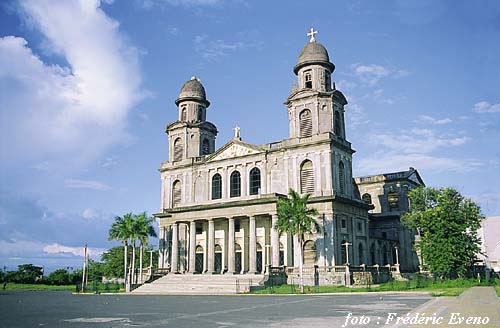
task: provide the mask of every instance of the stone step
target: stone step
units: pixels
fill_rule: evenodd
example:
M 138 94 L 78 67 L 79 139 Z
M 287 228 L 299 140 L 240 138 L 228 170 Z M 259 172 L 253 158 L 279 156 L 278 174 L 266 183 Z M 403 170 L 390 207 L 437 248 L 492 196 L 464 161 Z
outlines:
M 250 286 L 258 286 L 263 279 L 265 275 L 254 275 L 250 274 L 238 275 L 228 275 L 176 274 L 168 274 L 150 283 L 144 284 L 131 292 L 135 294 L 147 294 L 151 295 L 172 294 L 232 294 L 249 290 Z

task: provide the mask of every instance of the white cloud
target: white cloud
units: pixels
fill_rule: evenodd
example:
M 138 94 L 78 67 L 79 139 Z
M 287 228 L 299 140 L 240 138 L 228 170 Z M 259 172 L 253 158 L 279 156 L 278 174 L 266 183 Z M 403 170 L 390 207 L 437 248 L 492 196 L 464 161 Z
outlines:
M 418 118 L 417 122 L 435 125 L 442 125 L 451 123 L 453 121 L 449 118 L 437 119 L 431 116 L 425 115 L 420 115 Z
M 32 26 L 40 31 L 45 38 L 44 45 L 52 57 L 60 57 L 68 66 L 47 62 L 34 53 L 24 38 L 11 36 L 0 37 L 0 81 L 4 87 L 0 91 L 0 139 L 1 157 L 15 161 L 24 160 L 41 162 L 51 158 L 53 163 L 84 162 L 92 159 L 109 146 L 123 140 L 128 111 L 143 97 L 140 90 L 141 78 L 138 63 L 138 51 L 127 43 L 119 30 L 119 24 L 107 16 L 99 7 L 101 1 L 66 1 L 56 2 L 45 0 L 21 0 L 19 7 Z
M 371 87 L 375 86 L 380 80 L 387 77 L 398 78 L 404 77 L 410 74 L 408 71 L 401 69 L 394 69 L 386 67 L 376 64 L 365 65 L 357 63 L 350 66 L 353 70 L 354 75 L 362 82 L 367 85 Z
M 75 189 L 84 189 L 103 190 L 107 190 L 111 189 L 109 186 L 101 182 L 92 180 L 69 179 L 68 179 L 64 182 L 66 188 Z
M 74 247 L 66 246 L 55 243 L 47 245 L 43 246 L 43 252 L 50 254 L 71 254 L 71 255 L 83 257 L 85 253 L 84 247 Z M 106 250 L 102 248 L 93 248 L 87 247 L 87 251 L 90 257 L 97 258 Z
M 407 154 L 416 153 L 427 154 L 437 149 L 442 147 L 459 146 L 465 144 L 470 138 L 463 136 L 459 137 L 453 136 L 442 136 L 438 135 L 432 130 L 415 128 L 409 131 L 400 131 L 397 133 L 384 133 L 371 135 L 369 139 L 371 143 L 377 146 L 383 146 L 400 153 Z
M 218 60 L 223 57 L 225 57 L 234 52 L 257 46 L 257 43 L 239 41 L 231 43 L 220 39 L 215 40 L 211 40 L 205 35 L 197 35 L 194 40 L 194 44 L 196 52 L 200 54 L 205 61 L 209 62 L 213 62 Z
M 500 103 L 494 104 L 492 104 L 486 101 L 482 101 L 477 103 L 474 105 L 473 111 L 477 113 L 500 113 Z
M 356 171 L 358 175 L 365 175 L 383 172 L 391 172 L 404 170 L 414 166 L 420 170 L 439 172 L 447 172 L 451 171 L 460 173 L 469 172 L 484 166 L 483 162 L 477 159 L 469 159 L 453 158 L 441 156 L 436 156 L 431 154 L 413 153 L 408 153 L 402 154 L 394 151 L 388 152 L 377 152 L 371 156 L 360 159 L 356 163 Z

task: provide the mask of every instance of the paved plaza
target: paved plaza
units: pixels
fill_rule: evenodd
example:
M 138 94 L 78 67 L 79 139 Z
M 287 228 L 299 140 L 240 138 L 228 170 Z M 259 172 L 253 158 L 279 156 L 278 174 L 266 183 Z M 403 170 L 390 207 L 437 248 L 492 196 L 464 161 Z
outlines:
M 0 292 L 0 327 L 179 327 L 343 327 L 350 312 L 350 319 L 346 327 L 437 327 L 451 326 L 447 324 L 452 313 L 457 312 L 465 317 L 474 316 L 488 316 L 489 322 L 484 325 L 473 325 L 459 324 L 452 327 L 500 327 L 500 302 L 492 288 L 470 288 L 459 297 L 447 297 L 433 298 L 424 293 L 360 293 L 344 295 L 282 296 L 151 296 L 125 295 L 73 295 L 68 292 Z M 391 313 L 394 318 L 419 315 L 424 316 L 443 316 L 444 325 L 409 325 L 393 320 L 388 323 L 388 318 Z M 366 324 L 359 324 L 363 319 Z

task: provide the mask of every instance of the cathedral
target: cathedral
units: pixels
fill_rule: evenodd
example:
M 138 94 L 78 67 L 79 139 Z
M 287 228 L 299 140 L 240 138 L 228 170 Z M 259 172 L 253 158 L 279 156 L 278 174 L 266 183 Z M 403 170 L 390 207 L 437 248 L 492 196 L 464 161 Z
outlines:
M 169 159 L 161 164 L 161 211 L 155 215 L 159 220 L 160 237 L 159 267 L 178 274 L 263 275 L 268 267 L 294 268 L 299 264 L 298 236 L 279 234 L 273 227 L 277 220 L 277 200 L 286 196 L 290 188 L 302 194 L 311 193 L 309 206 L 317 209 L 320 214 L 316 219 L 322 227 L 322 232 L 306 234 L 303 252 L 305 267 L 331 267 L 345 265 L 400 265 L 403 270 L 414 271 L 419 267 L 413 245 L 417 236 L 400 224 L 399 218 L 408 208 L 407 191 L 424 184 L 415 168 L 405 171 L 358 178 L 353 178 L 352 167 L 353 148 L 347 139 L 345 120 L 347 99 L 331 80 L 336 66 L 331 62 L 326 48 L 314 38 L 316 33 L 311 28 L 310 39 L 301 50 L 293 70 L 297 78 L 294 88 L 284 103 L 289 122 L 289 137 L 278 142 L 256 145 L 242 140 L 238 126 L 234 130 L 234 137 L 221 147 L 216 149 L 217 126 L 208 120 L 207 110 L 210 105 L 205 89 L 198 78 L 193 77 L 184 84 L 175 103 L 178 109 L 178 119 L 166 126 Z

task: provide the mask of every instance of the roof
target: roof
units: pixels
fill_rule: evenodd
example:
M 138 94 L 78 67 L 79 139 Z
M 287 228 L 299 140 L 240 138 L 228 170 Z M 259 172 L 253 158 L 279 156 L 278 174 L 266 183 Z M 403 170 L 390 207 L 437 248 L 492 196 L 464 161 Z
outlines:
M 300 69 L 305 66 L 310 65 L 317 64 L 326 66 L 332 73 L 335 68 L 334 64 L 330 62 L 328 52 L 324 46 L 320 43 L 316 41 L 312 41 L 307 43 L 302 49 L 299 55 L 297 63 L 294 68 L 294 73 L 297 74 Z
M 181 101 L 190 100 L 199 101 L 204 103 L 208 108 L 209 104 L 206 98 L 206 93 L 204 87 L 198 78 L 193 76 L 191 79 L 184 83 L 180 91 L 179 96 L 175 103 L 178 105 Z
M 417 170 L 410 166 L 409 170 L 389 173 L 386 173 L 375 175 L 364 176 L 360 177 L 356 177 L 355 180 L 357 184 L 362 184 L 378 182 L 383 181 L 408 180 L 412 181 L 416 184 L 426 186 Z

